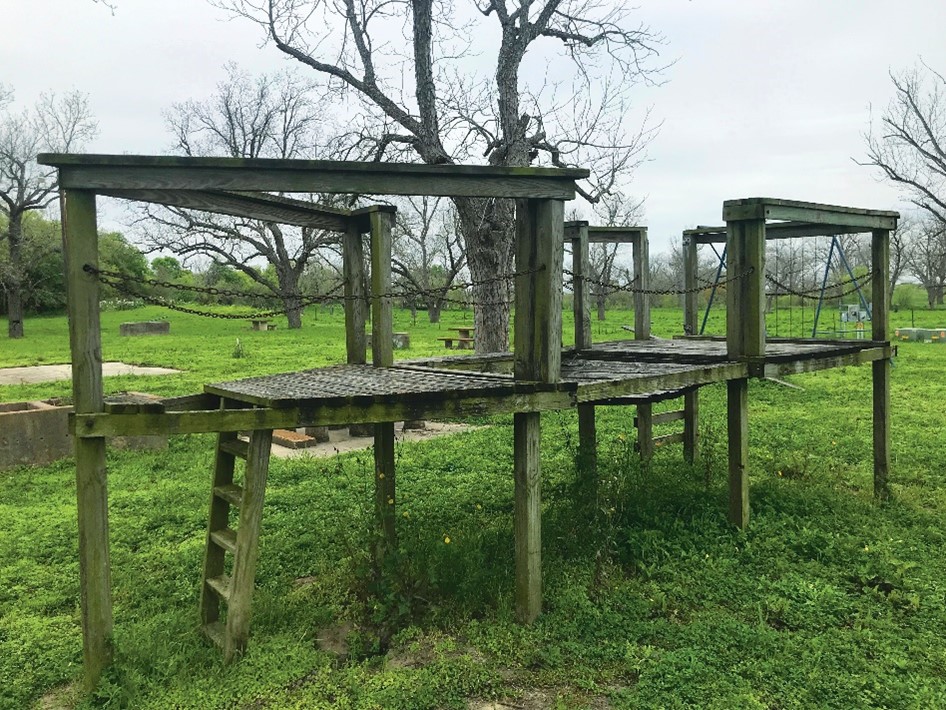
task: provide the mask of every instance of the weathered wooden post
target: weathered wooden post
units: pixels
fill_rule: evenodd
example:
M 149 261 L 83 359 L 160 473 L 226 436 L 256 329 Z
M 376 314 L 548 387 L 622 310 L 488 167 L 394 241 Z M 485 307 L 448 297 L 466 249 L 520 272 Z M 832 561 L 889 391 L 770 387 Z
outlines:
M 635 340 L 649 340 L 651 335 L 650 301 L 648 292 L 649 286 L 649 249 L 646 228 L 641 228 L 633 233 L 632 248 L 634 290 L 633 294 L 635 333 Z M 653 414 L 653 405 L 647 401 L 637 405 L 637 429 L 639 452 L 643 460 L 648 460 L 654 455 Z
M 345 317 L 347 364 L 362 364 L 366 362 L 365 308 L 366 282 L 362 230 L 352 223 L 343 235 L 343 254 L 344 306 Z
M 683 242 L 684 270 L 684 330 L 687 335 L 696 335 L 698 331 L 698 292 L 697 288 L 698 270 L 698 246 L 696 238 L 692 235 L 686 235 Z M 699 400 L 698 389 L 693 389 L 684 394 L 684 436 L 683 443 L 685 460 L 690 463 L 696 462 L 699 454 L 698 443 Z
M 370 212 L 371 293 L 372 305 L 372 362 L 375 367 L 387 367 L 393 365 L 393 309 L 391 291 L 392 228 L 394 219 L 394 208 L 382 207 L 372 208 Z M 396 544 L 395 509 L 395 438 L 394 421 L 375 423 L 374 443 L 376 507 L 381 528 L 383 545 L 393 549 Z
M 553 383 L 559 381 L 561 366 L 561 323 L 564 202 L 554 199 L 517 200 L 515 311 L 515 378 Z M 516 593 L 516 614 L 520 621 L 530 624 L 542 610 L 540 416 L 538 412 L 514 414 L 515 540 Z
M 573 305 L 575 346 L 576 350 L 589 349 L 592 345 L 590 284 L 588 280 L 590 273 L 588 221 L 575 221 L 565 224 L 566 235 L 571 242 L 573 282 Z M 579 473 L 592 482 L 596 479 L 596 433 L 595 406 L 591 404 L 578 404 L 578 414 L 579 448 Z
M 106 455 L 106 440 L 100 436 L 87 438 L 75 436 L 80 583 L 85 687 L 89 690 L 96 685 L 105 666 L 111 661 L 113 623 L 110 576 Z M 63 192 L 63 244 L 66 261 L 74 410 L 77 415 L 103 412 L 102 363 L 99 309 L 99 285 L 95 275 L 84 270 L 85 265 L 98 267 L 98 247 L 95 193 L 90 191 L 71 189 Z
M 727 223 L 727 351 L 729 359 L 749 361 L 750 375 L 757 376 L 765 350 L 764 312 L 764 287 L 765 221 L 760 208 L 756 213 L 736 208 L 731 209 L 724 205 L 724 218 Z M 729 520 L 734 525 L 745 527 L 749 520 L 748 452 L 748 378 L 731 380 L 727 384 L 729 459 Z
M 874 479 L 874 496 L 882 501 L 890 497 L 888 479 L 890 464 L 889 438 L 890 434 L 890 388 L 891 362 L 889 357 L 872 362 L 873 426 Z M 872 233 L 871 249 L 873 270 L 871 320 L 873 341 L 888 341 L 889 281 L 889 256 L 890 234 L 889 230 L 875 229 Z

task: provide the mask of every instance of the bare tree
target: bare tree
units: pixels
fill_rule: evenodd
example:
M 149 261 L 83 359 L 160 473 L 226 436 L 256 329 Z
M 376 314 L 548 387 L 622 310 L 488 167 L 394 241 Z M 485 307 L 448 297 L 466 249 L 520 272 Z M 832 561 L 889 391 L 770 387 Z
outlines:
M 41 95 L 35 105 L 16 113 L 6 109 L 0 116 L 0 216 L 5 217 L 5 228 L 0 234 L 0 241 L 7 241 L 10 268 L 2 275 L 2 286 L 7 300 L 8 332 L 9 338 L 21 338 L 24 334 L 24 312 L 23 275 L 27 270 L 26 259 L 45 255 L 25 253 L 23 249 L 23 218 L 27 212 L 45 209 L 58 198 L 57 171 L 36 164 L 36 155 L 41 152 L 67 152 L 76 150 L 95 136 L 98 129 L 85 95 L 78 92 L 72 92 L 61 96 L 51 93 Z M 0 87 L 0 110 L 12 103 L 12 91 Z
M 466 263 L 459 234 L 455 210 L 444 208 L 445 199 L 437 198 L 407 198 L 400 202 L 394 232 L 392 270 L 401 287 L 410 293 L 417 294 L 410 297 L 412 310 L 420 303 L 427 311 L 429 322 L 438 323 L 449 292 Z
M 917 67 L 899 74 L 890 73 L 896 94 L 884 111 L 877 129 L 872 128 L 866 137 L 868 152 L 866 161 L 859 164 L 877 167 L 886 179 L 903 187 L 910 202 L 941 222 L 946 222 L 946 77 L 922 62 Z
M 189 156 L 225 155 L 229 157 L 260 158 L 313 158 L 321 152 L 319 127 L 325 107 L 314 86 L 289 72 L 253 77 L 235 65 L 226 66 L 227 76 L 210 99 L 176 104 L 166 115 L 166 122 L 174 136 L 176 149 Z M 334 237 L 320 230 L 283 226 L 269 222 L 233 218 L 185 209 L 147 207 L 143 239 L 150 250 L 171 251 L 185 260 L 204 257 L 243 272 L 281 302 L 291 328 L 301 328 L 304 301 L 298 281 L 315 253 Z M 271 266 L 271 272 L 259 264 Z
M 258 23 L 277 49 L 330 80 L 342 97 L 354 97 L 359 116 L 353 131 L 354 144 L 379 159 L 392 157 L 434 164 L 485 161 L 495 166 L 582 165 L 591 169 L 594 178 L 581 190 L 592 202 L 610 191 L 618 179 L 638 165 L 652 128 L 628 131 L 624 120 L 631 86 L 652 76 L 647 64 L 659 39 L 645 27 L 632 24 L 625 6 L 582 0 L 512 0 L 479 0 L 463 5 L 431 0 L 340 0 L 336 3 L 320 3 L 313 0 L 214 0 L 216 5 Z M 514 204 L 507 200 L 454 198 L 474 287 L 478 352 L 507 349 L 510 284 L 493 277 L 510 271 Z M 488 53 L 472 50 L 473 37 L 496 36 L 488 76 L 478 72 Z
M 906 243 L 904 261 L 906 270 L 914 276 L 926 291 L 929 308 L 943 303 L 946 289 L 946 223 L 930 217 L 912 222 L 902 236 Z

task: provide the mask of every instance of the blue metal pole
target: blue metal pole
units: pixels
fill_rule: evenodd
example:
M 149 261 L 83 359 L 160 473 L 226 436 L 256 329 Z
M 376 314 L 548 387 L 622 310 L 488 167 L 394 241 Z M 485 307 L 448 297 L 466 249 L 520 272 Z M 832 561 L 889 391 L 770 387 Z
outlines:
M 716 253 L 720 263 L 717 269 L 714 282 L 699 332 L 701 336 L 704 332 L 711 308 L 715 297 L 722 272 L 726 265 L 726 260 L 728 243 L 721 255 L 717 252 L 715 246 L 711 245 Z
M 829 255 L 826 263 L 825 270 L 813 325 L 812 338 L 816 338 L 817 329 L 828 277 L 833 255 L 837 241 L 837 236 L 832 236 L 831 246 L 829 251 Z
M 861 303 L 864 309 L 868 314 L 869 318 L 871 315 L 871 307 L 867 302 L 860 285 L 857 280 L 849 264 L 843 251 L 842 245 L 838 242 L 838 251 L 841 262 L 845 268 L 855 287 Z

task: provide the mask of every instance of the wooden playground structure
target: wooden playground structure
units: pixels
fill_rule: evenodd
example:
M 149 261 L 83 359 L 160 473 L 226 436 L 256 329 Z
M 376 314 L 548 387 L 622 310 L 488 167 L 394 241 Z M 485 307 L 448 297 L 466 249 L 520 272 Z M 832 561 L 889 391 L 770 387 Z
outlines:
M 394 422 L 405 419 L 450 418 L 506 412 L 514 414 L 514 468 L 515 606 L 518 619 L 529 624 L 542 610 L 540 418 L 542 411 L 576 409 L 579 415 L 580 451 L 593 463 L 595 405 L 636 403 L 643 456 L 651 453 L 652 402 L 684 395 L 688 412 L 683 437 L 687 458 L 696 456 L 696 388 L 715 382 L 727 383 L 729 454 L 729 521 L 740 527 L 749 521 L 748 450 L 748 379 L 872 362 L 875 494 L 886 496 L 889 465 L 889 386 L 891 349 L 887 331 L 889 234 L 897 223 L 897 213 L 761 198 L 727 201 L 723 208 L 728 248 L 727 337 L 651 340 L 647 302 L 646 231 L 640 228 L 603 229 L 564 221 L 564 203 L 575 196 L 575 181 L 588 175 L 583 169 L 507 168 L 306 161 L 55 154 L 39 156 L 40 163 L 58 168 L 62 197 L 72 363 L 84 662 L 87 683 L 94 684 L 111 657 L 112 619 L 105 436 L 213 432 L 218 434 L 200 604 L 204 630 L 229 659 L 246 647 L 272 432 L 278 428 L 360 423 L 374 423 L 375 493 L 381 551 L 395 540 Z M 102 388 L 96 202 L 99 194 L 337 231 L 343 242 L 347 364 L 207 385 L 203 393 L 159 402 L 106 401 Z M 309 203 L 263 194 L 272 191 L 516 198 L 514 352 L 394 363 L 392 345 L 391 238 L 394 209 L 382 205 L 354 211 L 321 209 Z M 766 339 L 764 321 L 765 241 L 788 228 L 798 233 L 869 232 L 872 236 L 872 339 L 853 341 Z M 636 248 L 635 340 L 591 343 L 587 245 L 593 239 L 625 240 Z M 564 242 L 572 242 L 576 335 L 575 348 L 561 347 Z M 366 364 L 365 294 L 369 278 L 372 315 L 371 364 Z M 246 461 L 242 486 L 233 479 L 237 458 Z M 363 235 L 368 233 L 370 274 L 365 272 Z M 695 304 L 695 290 L 687 299 L 688 324 Z M 231 508 L 238 510 L 239 526 L 229 526 Z M 226 555 L 232 555 L 231 573 L 224 574 Z

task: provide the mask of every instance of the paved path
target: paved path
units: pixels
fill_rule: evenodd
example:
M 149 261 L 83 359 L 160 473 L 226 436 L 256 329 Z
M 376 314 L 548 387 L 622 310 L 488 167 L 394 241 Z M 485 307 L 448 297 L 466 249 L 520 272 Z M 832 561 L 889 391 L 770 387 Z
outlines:
M 50 365 L 8 368 L 0 369 L 0 385 L 28 384 L 51 381 L 72 379 L 71 364 L 62 364 L 60 365 Z M 141 367 L 118 362 L 106 362 L 102 364 L 103 376 L 128 375 L 157 375 L 174 374 L 181 371 L 173 369 L 154 367 Z

